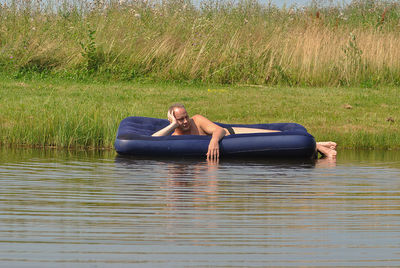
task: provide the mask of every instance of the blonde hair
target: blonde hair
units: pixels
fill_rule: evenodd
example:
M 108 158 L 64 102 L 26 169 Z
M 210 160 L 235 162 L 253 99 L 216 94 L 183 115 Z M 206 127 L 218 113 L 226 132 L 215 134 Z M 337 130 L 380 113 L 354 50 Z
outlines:
M 168 110 L 168 113 L 173 112 L 174 109 L 177 108 L 182 108 L 186 110 L 185 106 L 183 104 L 179 103 L 175 103 L 171 105 Z

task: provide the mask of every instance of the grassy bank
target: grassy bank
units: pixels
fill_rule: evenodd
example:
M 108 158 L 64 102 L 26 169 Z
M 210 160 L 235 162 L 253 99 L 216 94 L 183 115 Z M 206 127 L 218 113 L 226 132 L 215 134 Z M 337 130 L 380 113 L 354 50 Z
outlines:
M 0 69 L 18 78 L 33 74 L 43 76 L 50 74 L 54 76 L 79 78 L 91 76 L 99 77 L 103 80 L 132 80 L 145 77 L 157 80 L 182 81 L 200 81 L 209 83 L 232 84 L 240 83 L 266 85 L 313 86 L 328 86 L 347 85 L 369 87 L 377 85 L 400 85 L 400 6 L 397 1 L 357 0 L 346 6 L 326 7 L 315 3 L 307 7 L 296 7 L 278 8 L 272 5 L 263 5 L 254 0 L 240 0 L 233 4 L 228 1 L 204 1 L 196 6 L 187 0 L 147 1 L 93 1 L 77 0 L 56 4 L 62 1 L 18 0 L 3 1 L 0 10 Z
M 208 86 L 202 85 L 128 83 L 123 82 L 113 83 L 74 82 L 56 79 L 40 80 L 15 80 L 2 77 L 0 81 L 0 140 L 2 144 L 39 146 L 111 148 L 113 143 L 118 125 L 121 119 L 133 115 L 166 118 L 166 111 L 170 104 L 177 101 L 185 103 L 190 114 L 202 114 L 215 121 L 230 123 L 296 122 L 302 124 L 319 140 L 335 140 L 344 148 L 365 148 L 398 149 L 400 144 L 399 121 L 400 108 L 398 104 L 399 96 L 398 88 L 387 87 L 373 88 L 325 88 L 283 87 Z

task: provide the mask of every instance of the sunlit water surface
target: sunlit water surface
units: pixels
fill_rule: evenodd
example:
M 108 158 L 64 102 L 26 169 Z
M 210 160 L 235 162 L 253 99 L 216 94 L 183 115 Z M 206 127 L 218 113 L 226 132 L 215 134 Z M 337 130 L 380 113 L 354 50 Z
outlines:
M 339 151 L 338 162 L 226 160 L 217 164 L 199 160 L 159 159 L 155 160 L 120 158 L 113 152 L 78 152 L 29 150 L 0 148 L 0 267 L 182 267 L 323 266 L 400 266 L 400 151 L 394 151 Z

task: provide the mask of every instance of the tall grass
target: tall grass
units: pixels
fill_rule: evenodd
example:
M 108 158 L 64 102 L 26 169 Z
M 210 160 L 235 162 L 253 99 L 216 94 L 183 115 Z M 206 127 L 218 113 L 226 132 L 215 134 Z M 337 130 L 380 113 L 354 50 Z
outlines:
M 154 3 L 150 0 L 90 1 L 80 0 L 57 2 L 38 0 L 16 0 L 3 2 L 0 11 L 0 69 L 17 77 L 35 74 L 44 75 L 53 74 L 75 78 L 92 76 L 106 79 L 129 80 L 143 77 L 164 80 L 195 81 L 218 83 L 276 84 L 317 86 L 358 85 L 368 86 L 379 85 L 400 85 L 400 5 L 397 1 L 357 0 L 345 6 L 326 6 L 315 3 L 305 7 L 288 7 L 278 8 L 271 4 L 262 4 L 254 0 L 240 0 L 232 3 L 227 0 L 204 1 L 197 5 L 185 0 L 168 0 Z

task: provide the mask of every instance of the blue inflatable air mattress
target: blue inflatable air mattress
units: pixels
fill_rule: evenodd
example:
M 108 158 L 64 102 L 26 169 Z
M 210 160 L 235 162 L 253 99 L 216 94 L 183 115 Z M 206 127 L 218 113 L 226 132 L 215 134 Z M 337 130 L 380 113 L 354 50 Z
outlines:
M 316 144 L 314 139 L 303 126 L 293 123 L 253 124 L 225 124 L 214 122 L 222 127 L 243 127 L 279 130 L 282 132 L 247 134 L 236 134 L 225 136 L 220 142 L 220 157 L 264 157 L 307 158 L 315 155 Z M 144 117 L 129 117 L 122 120 L 118 129 L 115 144 L 115 148 L 118 154 L 124 155 L 159 157 L 205 157 L 211 137 L 209 136 L 192 135 L 174 136 L 152 137 L 151 135 L 169 124 L 168 120 Z

